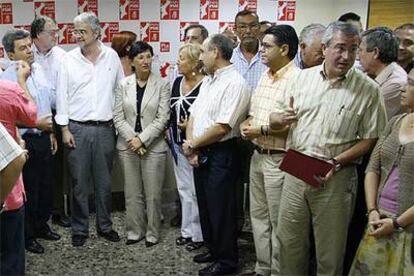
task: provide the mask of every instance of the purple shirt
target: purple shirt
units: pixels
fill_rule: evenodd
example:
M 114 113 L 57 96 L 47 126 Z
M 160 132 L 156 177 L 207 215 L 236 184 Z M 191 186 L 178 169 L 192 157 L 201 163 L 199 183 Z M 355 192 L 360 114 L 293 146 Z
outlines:
M 384 185 L 379 201 L 379 209 L 390 212 L 393 214 L 397 214 L 399 205 L 398 204 L 398 197 L 400 180 L 399 175 L 400 175 L 398 167 L 394 167 L 391 172 L 385 184 Z

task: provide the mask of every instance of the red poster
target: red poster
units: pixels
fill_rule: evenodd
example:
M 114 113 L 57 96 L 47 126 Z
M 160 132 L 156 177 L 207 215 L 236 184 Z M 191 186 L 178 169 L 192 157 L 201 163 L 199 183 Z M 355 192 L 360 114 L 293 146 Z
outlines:
M 1 24 L 12 24 L 13 22 L 13 12 L 12 3 L 2 3 L 1 6 Z
M 101 41 L 105 43 L 110 43 L 112 40 L 112 36 L 117 33 L 119 33 L 119 23 L 117 22 L 101 22 L 102 32 L 102 36 Z
M 199 22 L 198 22 L 192 21 L 194 22 L 180 22 L 180 41 L 184 41 L 185 39 L 185 31 L 190 25 L 199 24 Z
M 119 0 L 119 19 L 122 20 L 139 20 L 140 16 L 140 4 L 139 0 Z
M 140 25 L 140 32 L 141 40 L 148 42 L 159 42 L 160 35 L 160 31 L 159 22 L 141 22 Z
M 98 1 L 96 0 L 78 0 L 78 14 L 85 12 L 93 12 L 97 17 L 98 15 Z
M 175 20 L 179 19 L 179 0 L 160 0 L 160 19 L 163 20 Z
M 165 62 L 161 64 L 160 69 L 160 75 L 163 79 L 164 78 L 168 76 L 169 69 L 171 65 L 169 62 Z
M 257 11 L 257 0 L 239 0 L 239 4 L 238 9 L 240 11 L 245 10 L 249 10 L 255 12 Z
M 167 53 L 165 52 L 170 52 L 170 42 L 160 42 L 160 52 Z
M 200 19 L 205 20 L 216 20 L 218 19 L 219 11 L 219 0 L 200 0 Z
M 295 20 L 296 6 L 296 2 L 294 1 L 278 1 L 278 20 L 281 21 L 293 21 Z
M 34 6 L 35 16 L 37 16 L 42 15 L 47 16 L 53 19 L 55 19 L 55 2 L 53 1 L 37 1 L 39 2 L 34 2 Z
M 31 28 L 31 25 L 15 25 L 14 28 L 17 29 L 22 29 L 30 32 Z
M 229 30 L 234 31 L 235 23 L 233 22 L 219 22 L 219 33 L 222 33 L 228 29 L 231 29 Z
M 59 40 L 59 44 L 75 44 L 76 42 L 75 38 L 73 35 L 74 26 L 73 23 L 58 23 L 58 27 L 60 31 Z

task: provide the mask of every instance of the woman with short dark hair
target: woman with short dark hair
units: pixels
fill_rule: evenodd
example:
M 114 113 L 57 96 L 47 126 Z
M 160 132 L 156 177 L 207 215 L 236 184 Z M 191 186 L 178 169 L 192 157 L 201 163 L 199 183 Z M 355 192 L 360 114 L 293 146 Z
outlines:
M 114 118 L 114 124 L 119 133 L 117 144 L 121 170 L 124 175 L 125 189 L 127 245 L 134 244 L 146 238 L 146 247 L 151 247 L 159 242 L 159 233 L 161 221 L 161 193 L 164 180 L 167 153 L 168 147 L 164 139 L 164 134 L 169 118 L 170 110 L 169 106 L 170 94 L 169 84 L 158 76 L 151 72 L 151 68 L 153 53 L 152 47 L 146 42 L 138 41 L 132 45 L 128 54 L 133 66 L 134 74 L 122 80 L 116 91 Z

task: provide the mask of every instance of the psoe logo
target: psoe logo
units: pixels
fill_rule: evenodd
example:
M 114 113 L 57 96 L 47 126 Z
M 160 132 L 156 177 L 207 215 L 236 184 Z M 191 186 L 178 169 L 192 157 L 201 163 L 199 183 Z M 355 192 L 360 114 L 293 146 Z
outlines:
M 101 22 L 101 26 L 102 30 L 101 35 L 102 33 L 101 41 L 105 43 L 110 43 L 114 34 L 119 33 L 119 23 L 117 22 Z
M 179 0 L 160 0 L 160 19 L 163 20 L 175 20 L 179 19 Z
M 216 20 L 218 19 L 219 11 L 219 0 L 200 0 L 200 19 L 203 20 Z
M 257 0 L 239 0 L 239 4 L 238 11 L 247 10 L 255 12 L 257 11 Z
M 119 19 L 122 20 L 139 20 L 140 16 L 140 4 L 139 0 L 119 0 Z
M 73 23 L 58 23 L 58 27 L 60 32 L 59 37 L 59 42 L 57 43 L 65 45 L 66 44 L 75 44 L 76 42 L 76 40 L 73 34 L 74 27 Z
M 97 17 L 98 15 L 98 4 L 97 0 L 78 0 L 78 14 L 85 12 L 93 12 Z
M 35 16 L 39 16 L 42 15 L 55 19 L 55 2 L 53 1 L 40 1 L 38 2 L 34 2 L 34 8 Z
M 160 38 L 160 27 L 159 22 L 141 22 L 140 25 L 140 34 L 141 40 L 148 42 L 159 42 Z

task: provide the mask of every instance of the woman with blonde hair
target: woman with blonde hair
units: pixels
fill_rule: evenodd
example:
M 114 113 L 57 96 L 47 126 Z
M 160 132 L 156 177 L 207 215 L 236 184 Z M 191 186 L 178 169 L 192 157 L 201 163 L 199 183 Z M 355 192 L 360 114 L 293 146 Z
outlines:
M 193 168 L 183 153 L 181 146 L 185 138 L 185 131 L 190 107 L 198 95 L 201 84 L 204 76 L 201 70 L 202 65 L 199 60 L 201 49 L 199 45 L 193 44 L 186 44 L 179 49 L 179 57 L 177 62 L 178 70 L 181 75 L 175 79 L 172 87 L 171 100 L 171 114 L 169 134 L 172 147 L 175 164 L 174 168 L 178 190 L 182 208 L 181 236 L 176 239 L 176 245 L 186 245 L 186 250 L 191 251 L 201 247 L 203 242 L 199 217 L 197 200 L 195 190 L 193 172 Z

